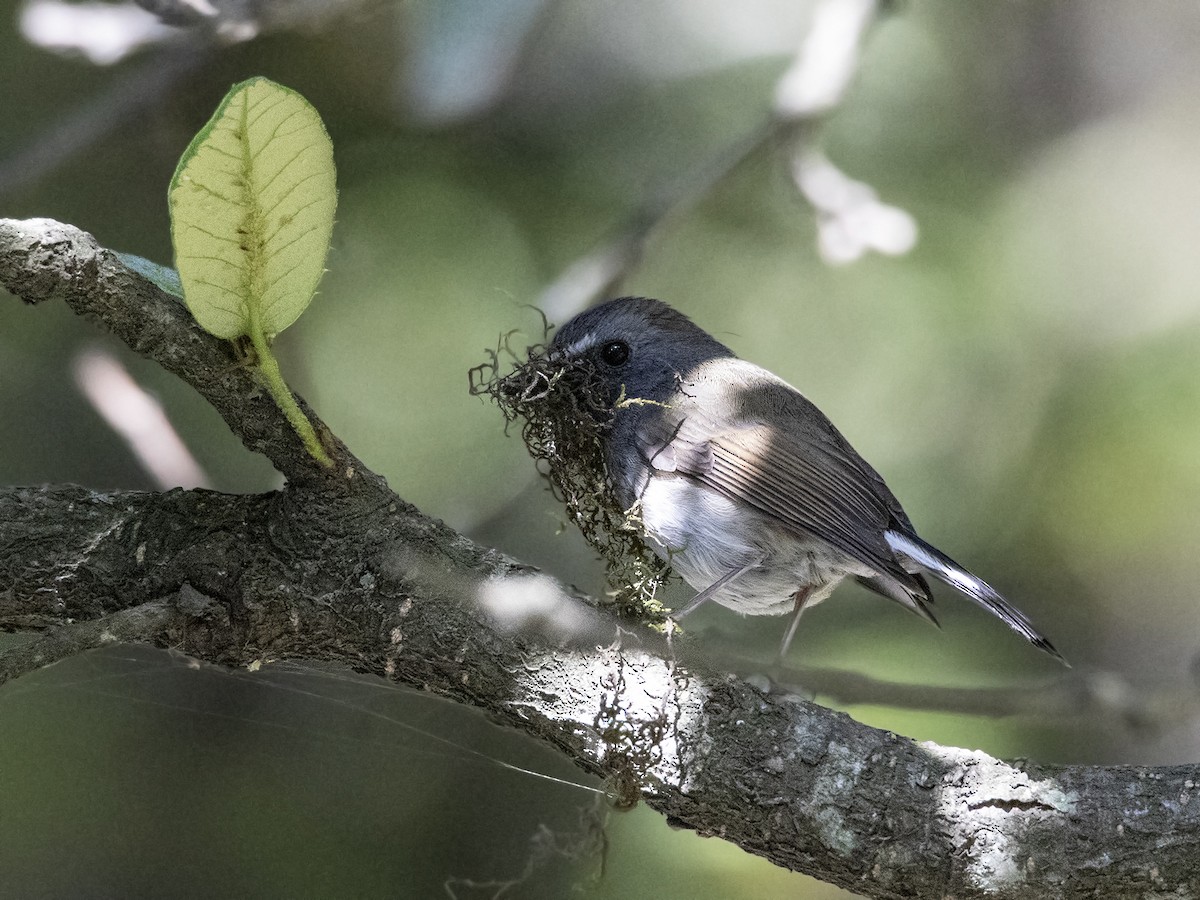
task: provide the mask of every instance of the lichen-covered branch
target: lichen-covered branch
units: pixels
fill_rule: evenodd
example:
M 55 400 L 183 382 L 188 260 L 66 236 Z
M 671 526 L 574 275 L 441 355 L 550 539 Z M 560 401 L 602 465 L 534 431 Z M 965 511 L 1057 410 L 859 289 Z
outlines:
M 558 747 L 583 768 L 606 778 L 621 802 L 640 797 L 681 825 L 724 838 L 768 859 L 872 897 L 982 897 L 1011 898 L 1200 896 L 1196 848 L 1200 843 L 1200 765 L 1154 769 L 1013 765 L 977 753 L 923 744 L 877 730 L 785 692 L 764 692 L 747 681 L 676 661 L 655 638 L 620 632 L 611 619 L 543 575 L 470 541 L 405 504 L 339 447 L 339 475 L 326 478 L 228 351 L 194 327 L 181 306 L 157 292 L 75 228 L 39 221 L 0 224 L 0 283 L 30 302 L 59 297 L 198 388 L 248 446 L 266 453 L 291 479 L 279 492 L 247 497 L 195 491 L 101 493 L 71 486 L 0 489 L 0 628 L 38 630 L 34 641 L 0 653 L 0 681 L 111 640 L 141 641 L 232 667 L 288 658 L 321 660 L 442 693 Z

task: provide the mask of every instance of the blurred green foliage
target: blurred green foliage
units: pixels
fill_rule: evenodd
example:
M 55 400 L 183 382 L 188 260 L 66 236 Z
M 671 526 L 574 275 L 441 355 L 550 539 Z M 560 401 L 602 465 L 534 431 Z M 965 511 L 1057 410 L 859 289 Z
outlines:
M 912 0 L 876 27 L 852 92 L 819 136 L 836 164 L 915 216 L 922 235 L 912 254 L 831 268 L 817 257 L 814 214 L 795 194 L 778 150 L 765 147 L 698 203 L 662 224 L 625 291 L 666 298 L 732 346 L 802 388 L 886 477 L 924 535 L 1013 597 L 1081 670 L 1108 669 L 1132 679 L 1182 678 L 1199 651 L 1200 313 L 1197 46 L 1200 11 L 1189 4 L 1136 5 Z M 51 216 L 92 231 L 105 246 L 169 262 L 166 186 L 180 152 L 231 83 L 261 73 L 301 92 L 318 108 L 334 140 L 341 200 L 328 272 L 308 316 L 277 343 L 292 382 L 354 451 L 425 511 L 584 588 L 599 589 L 602 573 L 576 534 L 558 534 L 557 511 L 496 411 L 467 394 L 466 372 L 511 327 L 540 338 L 540 318 L 526 307 L 567 265 L 615 234 L 647 193 L 686 178 L 758 125 L 805 24 L 794 3 L 544 3 L 507 60 L 464 58 L 456 77 L 496 82 L 477 108 L 441 108 L 420 53 L 451 46 L 471 17 L 437 16 L 424 3 L 370 5 L 313 33 L 277 34 L 212 50 L 132 113 L 106 106 L 122 84 L 156 86 L 153 49 L 108 69 L 34 48 L 14 29 L 0 33 L 0 169 L 0 216 Z M 444 702 L 302 674 L 301 694 L 246 675 L 200 672 L 157 654 L 126 650 L 73 661 L 0 689 L 0 869 L 8 895 L 445 896 L 445 878 L 511 878 L 526 865 L 539 824 L 570 843 L 597 820 L 590 794 L 514 773 L 411 731 L 414 727 L 541 772 L 577 777 L 554 755 Z M 160 401 L 218 489 L 269 490 L 278 476 L 238 444 L 200 399 L 57 305 L 32 310 L 0 301 L 0 481 L 150 489 L 153 485 L 72 384 L 72 359 L 93 343 L 107 346 Z M 794 653 L 805 661 L 934 685 L 1038 684 L 1058 674 L 994 622 L 943 592 L 941 633 L 850 587 L 805 619 Z M 607 817 L 608 852 L 559 853 L 513 896 L 686 897 L 841 896 L 718 842 L 671 830 L 642 810 Z M 858 718 L 919 738 L 1056 761 L 1151 763 L 1195 758 L 1196 721 L 1143 733 L 1076 721 L 1044 723 L 857 707 Z M 780 622 L 745 620 L 716 608 L 688 623 L 706 642 L 766 655 L 777 645 Z M 99 108 L 103 125 L 71 147 L 72 124 Z

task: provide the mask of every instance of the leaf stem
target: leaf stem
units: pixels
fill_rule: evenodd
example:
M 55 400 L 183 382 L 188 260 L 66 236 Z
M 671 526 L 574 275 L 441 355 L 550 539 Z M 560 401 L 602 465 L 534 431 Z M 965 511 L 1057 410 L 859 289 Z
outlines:
M 269 392 L 303 443 L 309 454 L 326 468 L 332 467 L 333 461 L 326 451 L 309 420 L 304 414 L 283 378 L 278 363 L 256 316 L 252 316 L 249 336 L 257 358 L 256 367 L 261 374 Z

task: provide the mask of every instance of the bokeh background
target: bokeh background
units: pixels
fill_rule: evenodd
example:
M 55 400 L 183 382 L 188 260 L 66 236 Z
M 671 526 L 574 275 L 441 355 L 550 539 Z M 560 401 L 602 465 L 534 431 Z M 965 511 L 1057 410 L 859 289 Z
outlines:
M 913 0 L 892 5 L 871 31 L 852 90 L 813 138 L 835 164 L 914 220 L 920 236 L 911 252 L 833 265 L 821 258 L 817 217 L 795 188 L 780 148 L 765 144 L 713 188 L 663 219 L 621 291 L 665 298 L 745 355 L 802 387 L 888 480 L 925 536 L 990 580 L 1030 614 L 1076 666 L 1068 677 L 978 610 L 941 591 L 941 633 L 851 586 L 804 619 L 795 658 L 902 683 L 1054 692 L 1069 677 L 1145 708 L 1145 716 L 986 717 L 855 705 L 856 718 L 915 737 L 1049 762 L 1193 763 L 1200 753 L 1195 681 L 1200 633 L 1200 109 L 1200 7 L 1188 0 L 1133 3 Z M 5 8 L 0 33 L 0 217 L 52 216 L 92 232 L 104 246 L 170 263 L 166 187 L 178 156 L 233 82 L 264 74 L 303 93 L 323 115 L 335 146 L 341 199 L 328 273 L 313 307 L 278 342 L 286 375 L 352 449 L 427 513 L 593 592 L 603 589 L 601 565 L 570 531 L 494 407 L 467 394 L 467 373 L 510 328 L 541 338 L 533 302 L 576 261 L 618 236 L 649 197 L 687 185 L 767 120 L 775 86 L 805 36 L 812 5 L 791 0 L 443 0 L 315 4 L 278 27 L 232 29 L 218 39 L 147 27 L 145 47 L 126 47 L 147 21 L 131 6 L 33 1 Z M 492 897 L 829 898 L 849 895 L 772 866 L 720 841 L 672 830 L 652 811 L 610 812 L 590 781 L 553 753 L 445 701 L 373 682 L 284 664 L 249 673 L 216 671 L 165 653 L 113 647 L 0 687 L 0 894 L 22 896 Z M 158 401 L 216 489 L 266 491 L 279 481 L 192 392 L 55 304 L 31 310 L 0 294 L 0 483 L 78 482 L 94 488 L 156 487 L 76 384 L 79 360 L 98 349 L 115 357 Z M 783 625 L 705 609 L 690 626 L 713 646 L 769 660 Z

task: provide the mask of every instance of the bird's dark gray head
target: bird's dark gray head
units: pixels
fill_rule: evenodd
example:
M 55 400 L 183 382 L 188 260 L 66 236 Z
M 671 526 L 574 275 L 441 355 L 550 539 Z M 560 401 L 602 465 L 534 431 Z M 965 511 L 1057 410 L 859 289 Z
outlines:
M 731 351 L 681 313 L 661 301 L 647 298 L 626 297 L 613 300 L 580 314 L 561 327 L 550 346 L 550 354 L 558 354 L 591 370 L 605 387 L 610 401 L 615 401 L 623 386 L 626 397 L 663 402 L 673 392 L 680 378 L 704 362 L 716 358 L 734 356 Z

